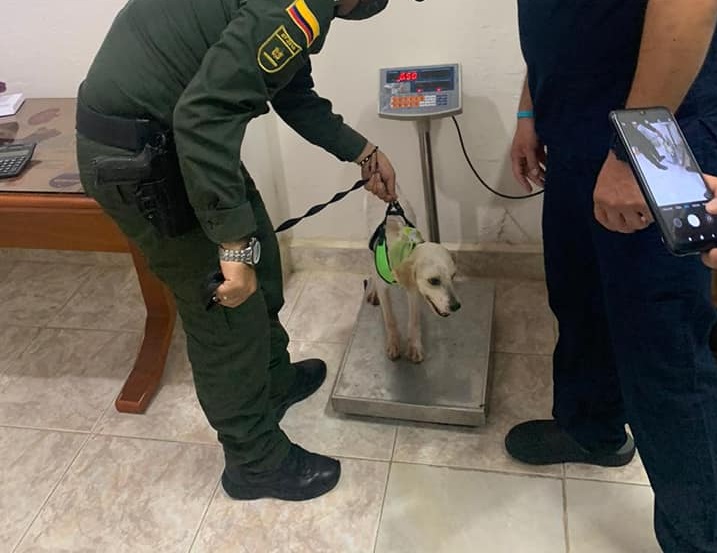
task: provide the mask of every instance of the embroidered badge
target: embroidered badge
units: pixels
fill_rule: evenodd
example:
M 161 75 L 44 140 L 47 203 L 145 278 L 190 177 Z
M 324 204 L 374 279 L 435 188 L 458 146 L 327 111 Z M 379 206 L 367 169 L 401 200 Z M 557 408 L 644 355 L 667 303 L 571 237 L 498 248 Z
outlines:
M 307 47 L 310 47 L 320 34 L 320 26 L 318 20 L 307 4 L 305 0 L 295 0 L 287 9 L 288 14 L 294 23 L 299 27 L 306 37 Z
M 257 59 L 260 66 L 266 73 L 276 73 L 285 67 L 302 49 L 292 38 L 289 34 L 284 25 L 282 25 L 259 47 Z

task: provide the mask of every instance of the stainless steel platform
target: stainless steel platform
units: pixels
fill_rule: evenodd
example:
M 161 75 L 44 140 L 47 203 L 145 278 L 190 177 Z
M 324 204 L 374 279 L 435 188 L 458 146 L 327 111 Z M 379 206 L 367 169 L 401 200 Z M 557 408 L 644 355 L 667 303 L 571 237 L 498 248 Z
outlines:
M 486 399 L 491 363 L 491 344 L 495 286 L 494 282 L 486 280 L 471 280 L 457 283 L 457 292 L 464 307 L 456 314 L 444 320 L 436 316 L 424 304 L 423 319 L 423 339 L 426 361 L 417 365 L 403 359 L 394 362 L 388 359 L 384 350 L 384 331 L 380 307 L 364 304 L 360 312 L 331 396 L 332 405 L 336 411 L 347 414 L 467 426 L 480 426 L 486 422 Z M 404 340 L 407 316 L 407 303 L 403 292 L 395 286 L 391 291 L 394 308 Z

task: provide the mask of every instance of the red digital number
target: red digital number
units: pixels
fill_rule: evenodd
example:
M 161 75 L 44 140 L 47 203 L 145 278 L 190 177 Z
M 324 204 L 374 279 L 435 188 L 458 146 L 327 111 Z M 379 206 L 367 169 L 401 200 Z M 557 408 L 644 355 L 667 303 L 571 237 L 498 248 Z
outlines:
M 416 81 L 418 78 L 418 73 L 414 71 L 415 72 L 407 71 L 403 71 L 399 73 L 398 82 L 412 81 Z

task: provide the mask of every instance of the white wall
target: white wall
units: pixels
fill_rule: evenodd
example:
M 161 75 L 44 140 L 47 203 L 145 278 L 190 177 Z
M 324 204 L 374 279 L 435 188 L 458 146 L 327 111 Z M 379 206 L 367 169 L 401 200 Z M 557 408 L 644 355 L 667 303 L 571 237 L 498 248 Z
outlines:
M 347 120 L 387 152 L 396 166 L 403 192 L 424 221 L 417 137 L 412 123 L 381 120 L 376 115 L 378 69 L 382 66 L 459 62 L 463 65 L 464 91 L 464 114 L 460 118 L 467 144 L 484 178 L 504 192 L 522 193 L 510 176 L 507 153 L 514 126 L 514 115 L 523 75 L 523 65 L 518 45 L 515 2 L 510 0 L 427 0 L 420 5 L 410 0 L 393 0 L 383 15 L 369 22 L 335 22 L 323 53 L 313 60 L 318 91 L 332 100 Z M 66 96 L 73 95 L 116 11 L 124 4 L 124 0 L 2 0 L 3 13 L 10 14 L 13 25 L 4 25 L 0 40 L 0 77 L 13 89 L 21 89 L 29 96 Z M 443 240 L 468 244 L 482 242 L 531 243 L 539 241 L 540 200 L 508 203 L 480 189 L 463 160 L 451 122 L 437 122 L 434 133 L 439 211 Z M 244 156 L 276 221 L 303 213 L 310 205 L 323 201 L 358 178 L 357 168 L 339 162 L 301 140 L 270 115 L 252 125 L 244 149 Z M 363 241 L 366 235 L 360 192 L 352 198 L 298 227 L 293 235 L 300 238 Z

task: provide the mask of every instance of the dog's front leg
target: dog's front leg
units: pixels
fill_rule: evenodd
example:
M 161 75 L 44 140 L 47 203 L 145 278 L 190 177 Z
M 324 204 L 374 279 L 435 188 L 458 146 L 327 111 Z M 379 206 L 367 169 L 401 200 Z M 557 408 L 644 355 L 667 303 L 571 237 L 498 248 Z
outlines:
M 392 360 L 396 360 L 400 357 L 401 347 L 401 340 L 399 331 L 389 293 L 389 287 L 381 281 L 376 285 L 379 302 L 382 312 L 386 336 L 385 348 L 387 356 Z
M 408 328 L 407 358 L 414 363 L 421 363 L 424 359 L 424 353 L 422 341 L 421 314 L 421 295 L 417 292 L 407 292 L 408 298 L 409 315 Z

